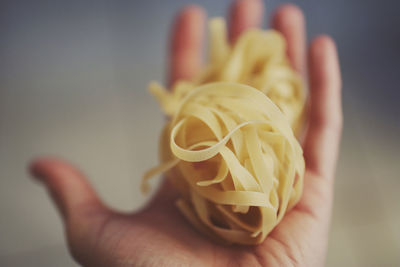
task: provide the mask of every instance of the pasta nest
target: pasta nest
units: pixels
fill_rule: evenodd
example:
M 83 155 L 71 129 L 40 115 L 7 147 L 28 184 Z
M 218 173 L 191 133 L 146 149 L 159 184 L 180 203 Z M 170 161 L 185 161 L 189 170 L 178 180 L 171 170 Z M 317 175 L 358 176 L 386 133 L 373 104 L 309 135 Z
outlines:
M 271 230 L 281 221 L 285 213 L 297 203 L 302 193 L 304 170 L 304 160 L 301 148 L 294 135 L 299 135 L 303 122 L 305 95 L 304 84 L 299 74 L 291 67 L 285 52 L 287 47 L 281 34 L 273 30 L 250 29 L 243 33 L 232 46 L 227 40 L 226 25 L 223 19 L 217 18 L 209 22 L 209 64 L 191 81 L 176 81 L 169 90 L 153 81 L 148 88 L 158 100 L 165 114 L 170 117 L 163 131 L 160 148 L 162 164 L 145 173 L 142 190 L 148 191 L 147 179 L 162 172 L 181 193 L 177 205 L 184 215 L 197 229 L 213 238 L 230 243 L 247 244 L 257 244 L 263 241 Z
M 294 135 L 287 118 L 267 96 L 255 88 L 238 83 L 218 82 L 201 86 L 189 92 L 180 103 L 173 116 L 164 129 L 161 142 L 161 165 L 149 171 L 145 176 L 145 181 L 156 173 L 164 172 L 181 194 L 177 204 L 180 210 L 195 227 L 208 235 L 230 243 L 249 244 L 257 244 L 263 241 L 267 235 L 279 222 L 287 211 L 297 203 L 302 193 L 304 169 L 304 161 L 301 148 Z

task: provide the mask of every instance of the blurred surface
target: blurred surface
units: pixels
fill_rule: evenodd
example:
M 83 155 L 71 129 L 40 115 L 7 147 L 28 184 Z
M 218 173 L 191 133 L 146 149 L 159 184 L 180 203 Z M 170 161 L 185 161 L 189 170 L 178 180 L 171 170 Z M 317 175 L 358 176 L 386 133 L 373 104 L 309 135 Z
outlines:
M 57 155 L 70 160 L 80 166 L 107 204 L 119 210 L 131 211 L 140 207 L 148 199 L 141 195 L 138 188 L 140 177 L 145 170 L 157 163 L 158 135 L 163 123 L 163 117 L 155 102 L 147 92 L 147 83 L 151 80 L 163 81 L 167 39 L 172 18 L 178 8 L 185 4 L 197 2 L 207 8 L 209 17 L 225 15 L 229 1 L 80 1 L 0 1 L 0 262 L 0 266 L 77 266 L 69 256 L 64 240 L 62 224 L 44 189 L 33 182 L 25 170 L 29 160 L 38 155 Z M 400 215 L 398 205 L 400 198 L 399 138 L 400 134 L 399 82 L 398 67 L 400 60 L 400 18 L 397 13 L 400 4 L 396 1 L 330 1 L 305 0 L 296 2 L 306 13 L 309 39 L 320 33 L 328 33 L 337 40 L 343 73 L 343 97 L 345 124 L 340 161 L 337 173 L 334 209 L 327 266 L 400 266 Z M 267 1 L 267 14 L 271 12 L 281 1 Z

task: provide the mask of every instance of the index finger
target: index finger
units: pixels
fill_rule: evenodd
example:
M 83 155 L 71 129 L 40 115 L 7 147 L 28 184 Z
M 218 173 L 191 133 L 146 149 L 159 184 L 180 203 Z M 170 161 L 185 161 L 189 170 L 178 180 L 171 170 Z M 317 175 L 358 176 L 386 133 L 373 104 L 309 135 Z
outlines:
M 192 5 L 194 6 L 188 6 L 182 9 L 178 14 L 172 29 L 172 34 L 170 47 L 169 64 L 169 75 L 168 80 L 171 85 L 177 80 L 181 79 L 188 80 L 192 79 L 200 69 L 202 65 L 202 50 L 204 34 L 204 30 L 206 15 L 204 9 L 198 6 Z

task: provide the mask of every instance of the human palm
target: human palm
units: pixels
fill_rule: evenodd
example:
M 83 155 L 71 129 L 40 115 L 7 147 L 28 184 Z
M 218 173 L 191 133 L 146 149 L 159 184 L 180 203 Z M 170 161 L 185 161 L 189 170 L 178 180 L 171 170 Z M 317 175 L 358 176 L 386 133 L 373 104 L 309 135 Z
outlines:
M 341 86 L 339 66 L 334 42 L 327 36 L 318 36 L 312 43 L 309 50 L 308 70 L 310 85 L 310 103 L 309 124 L 303 147 L 306 161 L 306 172 L 304 180 L 304 192 L 300 201 L 283 219 L 262 244 L 255 246 L 229 246 L 216 243 L 198 232 L 189 224 L 174 205 L 178 193 L 165 181 L 148 205 L 140 211 L 132 214 L 124 214 L 111 210 L 102 203 L 81 173 L 71 165 L 61 160 L 53 158 L 36 159 L 31 166 L 32 174 L 46 184 L 64 219 L 69 247 L 74 258 L 83 266 L 258 266 L 323 266 L 327 244 L 333 193 L 333 180 L 342 122 L 340 92 Z M 173 29 L 171 51 L 170 82 L 180 79 L 190 79 L 201 67 L 202 34 L 205 17 L 204 12 L 200 7 L 192 6 L 183 9 L 178 15 Z M 286 5 L 279 8 L 274 14 L 272 26 L 284 35 L 288 44 L 287 50 L 289 58 L 294 68 L 305 74 L 305 50 L 304 19 L 301 11 L 293 5 Z M 263 2 L 257 0 L 235 1 L 231 10 L 230 38 L 233 43 L 240 33 L 250 27 L 257 27 L 262 19 Z

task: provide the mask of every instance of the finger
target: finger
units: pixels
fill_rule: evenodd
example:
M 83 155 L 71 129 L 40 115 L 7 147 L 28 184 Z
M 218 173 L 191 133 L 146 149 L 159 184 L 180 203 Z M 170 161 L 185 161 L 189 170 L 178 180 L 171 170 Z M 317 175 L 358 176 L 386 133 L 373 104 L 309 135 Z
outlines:
M 312 42 L 309 53 L 309 66 L 311 98 L 311 105 L 310 122 L 308 131 L 305 142 L 304 153 L 307 169 L 328 178 L 332 178 L 334 173 L 341 134 L 342 126 L 341 87 L 341 80 L 339 62 L 336 47 L 334 42 L 329 36 L 319 36 Z
M 229 17 L 230 27 L 229 36 L 232 43 L 237 39 L 242 32 L 250 28 L 255 28 L 260 27 L 263 17 L 264 9 L 264 5 L 262 0 L 236 0 L 231 7 Z
M 59 210 L 66 223 L 85 223 L 85 220 L 95 213 L 101 213 L 107 211 L 105 207 L 101 202 L 90 185 L 79 171 L 69 164 L 61 160 L 53 158 L 43 158 L 34 160 L 31 164 L 30 167 L 31 174 L 45 185 Z
M 285 4 L 278 8 L 274 13 L 272 21 L 272 27 L 278 31 L 282 33 L 286 40 L 287 44 L 287 54 L 292 65 L 295 69 L 301 73 L 304 73 L 305 65 L 305 46 L 306 42 L 305 23 L 304 15 L 300 8 L 295 5 L 291 4 Z
M 202 63 L 202 50 L 204 34 L 204 30 L 206 15 L 202 7 L 192 5 L 184 8 L 178 13 L 172 29 L 172 36 L 170 48 L 170 66 L 169 83 L 173 84 L 176 80 L 181 79 L 189 80 L 200 70 Z

